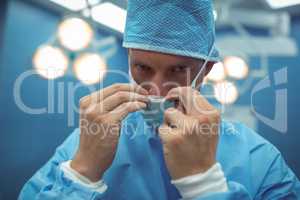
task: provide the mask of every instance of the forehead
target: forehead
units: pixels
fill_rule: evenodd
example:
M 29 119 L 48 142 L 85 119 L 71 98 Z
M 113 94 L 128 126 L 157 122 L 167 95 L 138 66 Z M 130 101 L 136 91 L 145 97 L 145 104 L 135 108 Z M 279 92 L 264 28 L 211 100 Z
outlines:
M 151 51 L 136 49 L 129 49 L 129 58 L 131 63 L 140 63 L 148 65 L 152 65 L 161 66 L 166 65 L 170 66 L 175 65 L 173 66 L 182 65 L 198 65 L 200 64 L 204 61 L 199 59 L 188 57 L 182 56 L 169 54 Z

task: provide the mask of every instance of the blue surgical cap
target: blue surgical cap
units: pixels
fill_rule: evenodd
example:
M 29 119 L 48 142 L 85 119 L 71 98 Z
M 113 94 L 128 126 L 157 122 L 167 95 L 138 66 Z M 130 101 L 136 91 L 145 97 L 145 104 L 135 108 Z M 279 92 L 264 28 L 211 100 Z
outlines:
M 138 49 L 147 50 L 165 53 L 185 56 L 208 60 L 209 61 L 219 61 L 219 55 L 214 45 L 215 37 L 215 27 L 213 13 L 213 8 L 211 0 L 128 0 L 127 16 L 123 44 L 124 47 Z

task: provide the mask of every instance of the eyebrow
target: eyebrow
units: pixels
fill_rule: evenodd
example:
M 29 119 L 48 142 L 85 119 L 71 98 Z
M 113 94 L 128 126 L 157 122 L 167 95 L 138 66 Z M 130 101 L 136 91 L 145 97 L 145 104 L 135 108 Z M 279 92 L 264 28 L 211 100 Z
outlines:
M 182 67 L 186 68 L 190 68 L 193 66 L 189 65 L 188 65 L 181 63 L 177 64 L 167 66 L 170 68 Z
M 194 62 L 190 60 L 188 60 L 184 62 L 182 61 L 178 63 L 167 66 L 169 67 L 182 67 L 189 68 L 193 68 L 194 64 Z
M 186 68 L 193 68 L 193 66 L 191 62 L 185 63 L 181 62 L 181 63 L 172 64 L 167 66 L 167 68 L 183 67 Z M 143 66 L 150 67 L 152 66 L 142 61 L 138 60 L 130 60 L 130 64 L 133 65 L 138 65 Z
M 130 64 L 137 65 L 145 66 L 149 67 L 151 66 L 141 61 L 134 61 L 130 60 Z

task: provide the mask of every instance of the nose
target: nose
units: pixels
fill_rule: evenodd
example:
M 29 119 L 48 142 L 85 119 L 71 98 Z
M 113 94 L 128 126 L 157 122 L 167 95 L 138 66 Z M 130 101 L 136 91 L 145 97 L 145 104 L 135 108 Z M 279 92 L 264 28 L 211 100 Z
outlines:
M 168 92 L 164 86 L 164 81 L 165 83 L 164 77 L 163 77 L 158 74 L 154 76 L 150 81 L 148 89 L 149 95 L 160 96 L 166 96 L 167 92 Z
M 151 87 L 148 92 L 149 92 L 149 95 L 158 96 L 162 96 L 160 91 L 156 91 L 159 89 L 152 87 Z

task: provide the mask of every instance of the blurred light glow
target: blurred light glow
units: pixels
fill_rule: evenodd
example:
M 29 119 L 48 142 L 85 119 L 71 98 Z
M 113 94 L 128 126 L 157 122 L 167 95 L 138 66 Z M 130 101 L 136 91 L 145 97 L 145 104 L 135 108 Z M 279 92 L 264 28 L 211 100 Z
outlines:
M 81 55 L 77 58 L 76 59 L 74 63 L 74 70 L 75 74 L 80 81 L 88 85 L 97 83 L 101 81 L 104 77 L 106 73 L 106 63 L 102 58 L 101 56 L 95 53 L 86 53 Z
M 78 11 L 83 9 L 87 7 L 87 1 L 85 0 L 50 0 L 50 1 L 59 5 L 73 11 Z M 102 1 L 100 0 L 88 0 L 89 5 L 96 5 L 100 3 Z
M 213 11 L 213 15 L 215 22 L 218 18 L 218 15 L 217 10 L 214 9 Z
M 102 3 L 92 8 L 92 18 L 96 21 L 104 25 L 120 32 L 123 33 L 125 28 L 126 16 L 126 10 L 119 7 L 109 2 L 104 2 L 106 3 Z
M 89 4 L 91 5 L 95 5 L 99 4 L 102 0 L 88 0 Z
M 87 8 L 87 9 L 82 10 L 81 12 L 84 17 L 90 17 L 91 15 L 90 9 Z
M 216 100 L 220 102 L 222 104 L 233 104 L 237 99 L 239 95 L 237 88 L 232 82 L 224 81 L 225 82 L 220 82 L 215 84 L 214 89 L 214 93 Z
M 206 77 L 208 80 L 217 82 L 220 81 L 224 80 L 226 76 L 224 67 L 223 63 L 219 62 L 214 65 L 209 73 Z
M 78 11 L 82 9 L 86 8 L 86 0 L 49 0 L 61 6 L 73 11 Z
M 68 59 L 67 57 L 61 49 L 47 45 L 43 46 L 41 46 L 36 52 L 33 57 L 33 64 L 38 74 L 39 74 L 43 77 L 49 79 L 54 79 L 60 77 L 64 75 L 68 67 Z
M 300 0 L 266 0 L 270 7 L 274 9 L 276 9 L 292 6 L 299 4 L 300 4 Z
M 68 18 L 61 22 L 59 26 L 58 31 L 58 38 L 61 44 L 66 48 L 70 50 L 75 51 L 81 50 L 88 47 L 91 42 L 93 38 L 94 33 L 92 27 L 85 21 L 79 18 Z
M 226 74 L 231 77 L 237 79 L 243 79 L 247 77 L 248 75 L 249 69 L 247 64 L 242 58 L 233 56 L 229 56 L 224 59 L 224 63 Z

